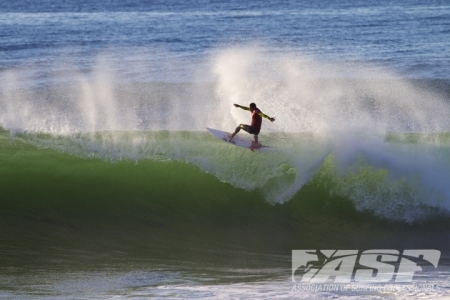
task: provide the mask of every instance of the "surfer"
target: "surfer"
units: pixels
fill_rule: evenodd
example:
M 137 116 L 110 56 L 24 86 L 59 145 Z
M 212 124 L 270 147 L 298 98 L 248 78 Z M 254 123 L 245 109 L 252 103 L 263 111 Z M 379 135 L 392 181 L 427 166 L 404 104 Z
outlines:
M 260 131 L 262 122 L 262 117 L 266 118 L 273 122 L 275 121 L 275 118 L 267 116 L 258 109 L 255 103 L 252 103 L 247 107 L 236 104 L 234 106 L 245 110 L 249 110 L 252 115 L 251 125 L 241 124 L 238 126 L 233 134 L 229 136 L 230 142 L 238 132 L 242 129 L 247 132 L 254 135 L 254 145 L 251 146 L 256 149 L 261 146 L 258 142 L 258 135 Z

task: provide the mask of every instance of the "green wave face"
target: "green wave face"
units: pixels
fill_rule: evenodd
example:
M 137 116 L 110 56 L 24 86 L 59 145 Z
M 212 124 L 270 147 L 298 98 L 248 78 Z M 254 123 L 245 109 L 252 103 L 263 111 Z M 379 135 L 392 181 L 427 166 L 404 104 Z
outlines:
M 421 166 L 426 158 L 428 165 L 437 161 L 444 165 L 449 163 L 447 134 L 440 135 L 440 145 L 433 144 L 437 137 L 424 136 L 418 137 L 393 135 L 378 140 L 386 148 L 375 156 L 370 149 L 363 148 L 349 156 L 339 152 L 333 143 L 309 134 L 263 135 L 261 139 L 279 150 L 265 153 L 254 153 L 222 142 L 203 132 L 164 132 L 101 132 L 68 136 L 24 134 L 11 137 L 6 131 L 1 134 L 0 176 L 0 235 L 3 265 L 20 266 L 62 260 L 91 261 L 92 257 L 139 257 L 149 259 L 177 260 L 181 258 L 217 261 L 217 253 L 241 263 L 248 253 L 289 255 L 292 249 L 343 247 L 403 247 L 412 241 L 423 247 L 447 248 L 443 224 L 448 224 L 445 193 L 441 193 L 439 182 L 427 186 L 431 176 L 447 174 L 435 167 L 431 172 Z M 430 148 L 439 152 L 433 156 L 424 157 L 424 149 L 431 153 Z M 423 156 L 419 162 L 415 154 Z M 404 157 L 407 152 L 412 158 Z

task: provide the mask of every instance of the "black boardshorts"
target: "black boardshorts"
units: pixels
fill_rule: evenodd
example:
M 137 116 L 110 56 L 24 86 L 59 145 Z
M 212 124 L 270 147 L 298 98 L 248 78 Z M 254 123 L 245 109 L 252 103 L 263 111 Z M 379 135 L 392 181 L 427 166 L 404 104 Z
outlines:
M 242 129 L 247 132 L 254 135 L 258 135 L 260 133 L 260 129 L 255 129 L 257 128 L 252 127 L 249 125 L 244 124 L 240 124 L 239 127 L 241 129 Z

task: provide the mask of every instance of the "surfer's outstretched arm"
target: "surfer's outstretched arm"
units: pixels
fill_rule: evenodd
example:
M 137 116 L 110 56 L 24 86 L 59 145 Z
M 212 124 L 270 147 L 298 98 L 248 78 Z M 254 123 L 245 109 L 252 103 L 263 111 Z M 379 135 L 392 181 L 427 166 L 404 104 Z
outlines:
M 259 112 L 258 115 L 262 117 L 266 118 L 272 122 L 276 121 L 275 120 L 275 118 L 272 118 L 267 115 L 263 114 L 265 113 Z M 249 110 L 251 109 L 248 107 L 237 104 L 234 104 L 235 107 L 238 107 L 244 110 L 250 111 Z
M 251 109 L 248 107 L 237 104 L 234 104 L 235 107 L 238 107 L 245 110 L 249 111 Z
M 265 113 L 260 112 L 258 115 L 267 119 L 271 121 L 272 122 L 276 121 L 275 120 L 274 116 L 273 118 L 272 118 L 267 115 L 263 114 Z

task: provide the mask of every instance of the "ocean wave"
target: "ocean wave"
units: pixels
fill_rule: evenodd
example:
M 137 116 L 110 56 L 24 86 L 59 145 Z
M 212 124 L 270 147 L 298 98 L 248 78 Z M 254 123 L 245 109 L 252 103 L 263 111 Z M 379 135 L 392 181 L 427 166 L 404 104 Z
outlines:
M 341 149 L 341 141 L 309 133 L 285 134 L 262 134 L 260 138 L 263 143 L 273 146 L 275 150 L 267 152 L 254 152 L 227 144 L 204 132 L 172 131 L 122 131 L 85 133 L 57 137 L 53 135 L 28 133 L 12 136 L 6 132 L 2 133 L 3 146 L 13 156 L 25 146 L 28 150 L 22 159 L 29 161 L 38 156 L 44 162 L 52 157 L 51 151 L 56 151 L 63 161 L 68 157 L 77 157 L 80 161 L 80 167 L 65 170 L 76 180 L 86 173 L 94 172 L 100 161 L 109 164 L 123 163 L 140 165 L 149 161 L 159 163 L 182 162 L 214 176 L 218 181 L 248 192 L 255 191 L 271 204 L 287 202 L 298 196 L 303 187 L 310 184 L 319 187 L 326 195 L 347 198 L 358 212 L 370 212 L 378 217 L 390 220 L 413 222 L 425 220 L 439 212 L 447 212 L 450 200 L 447 180 L 450 176 L 449 171 L 450 160 L 448 133 L 429 135 L 389 135 L 383 138 L 367 136 L 358 137 L 365 143 L 352 143 L 353 148 Z M 149 184 L 163 185 L 165 179 L 155 179 Z M 17 173 L 16 168 L 12 165 L 4 174 Z M 120 167 L 109 171 L 120 177 Z M 25 162 L 15 161 L 19 166 Z M 175 178 L 184 178 L 182 173 Z M 190 190 L 188 185 L 181 190 Z M 43 171 L 37 168 L 36 173 Z

